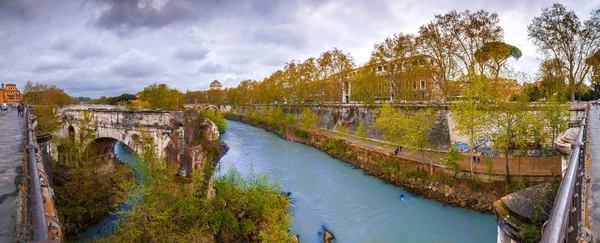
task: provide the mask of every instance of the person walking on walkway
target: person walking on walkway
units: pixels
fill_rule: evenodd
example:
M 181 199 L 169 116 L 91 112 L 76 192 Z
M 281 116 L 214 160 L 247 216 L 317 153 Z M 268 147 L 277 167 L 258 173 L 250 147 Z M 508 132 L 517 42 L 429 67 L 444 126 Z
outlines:
M 17 107 L 17 115 L 18 117 L 22 117 L 21 112 L 22 114 L 22 107 L 20 103 Z

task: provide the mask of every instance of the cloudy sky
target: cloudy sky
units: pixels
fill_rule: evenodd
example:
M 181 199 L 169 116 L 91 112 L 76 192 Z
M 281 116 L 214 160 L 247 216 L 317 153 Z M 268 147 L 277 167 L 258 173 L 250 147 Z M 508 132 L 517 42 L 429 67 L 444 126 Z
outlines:
M 260 80 L 292 59 L 303 60 L 335 47 L 351 53 L 357 64 L 363 64 L 369 58 L 373 45 L 398 32 L 416 33 L 419 26 L 432 20 L 434 16 L 455 9 L 459 11 L 485 9 L 499 14 L 505 41 L 521 48 L 524 56 L 513 64 L 516 69 L 534 73 L 538 65 L 536 49 L 527 39 L 526 27 L 542 8 L 548 7 L 554 2 L 543 0 L 492 0 L 478 1 L 456 0 L 452 1 L 392 0 L 125 0 L 0 0 L 0 83 L 16 83 L 20 89 L 27 80 L 55 85 L 65 89 L 70 95 L 95 97 L 125 93 L 136 93 L 151 83 L 166 83 L 182 91 L 207 89 L 210 82 L 215 79 L 219 80 L 227 87 L 234 87 L 243 79 L 251 78 Z M 571 0 L 562 2 L 567 8 L 576 12 L 581 19 L 587 19 L 592 9 L 600 7 L 600 0 Z

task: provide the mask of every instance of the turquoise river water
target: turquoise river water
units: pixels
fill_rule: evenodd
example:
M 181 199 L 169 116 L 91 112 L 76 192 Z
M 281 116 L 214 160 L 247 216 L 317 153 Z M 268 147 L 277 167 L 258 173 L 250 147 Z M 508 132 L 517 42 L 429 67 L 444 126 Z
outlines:
M 220 173 L 226 172 L 229 168 L 234 167 L 242 174 L 255 173 L 267 173 L 272 181 L 280 183 L 283 191 L 290 192 L 293 199 L 291 233 L 300 235 L 300 242 L 322 242 L 322 232 L 325 227 L 334 234 L 337 242 L 496 242 L 497 229 L 493 215 L 455 207 L 445 206 L 438 202 L 413 195 L 401 188 L 390 185 L 377 178 L 363 174 L 364 172 L 317 149 L 298 143 L 287 141 L 262 129 L 230 120 L 228 131 L 221 136 L 221 140 L 229 145 L 230 149 L 220 161 Z

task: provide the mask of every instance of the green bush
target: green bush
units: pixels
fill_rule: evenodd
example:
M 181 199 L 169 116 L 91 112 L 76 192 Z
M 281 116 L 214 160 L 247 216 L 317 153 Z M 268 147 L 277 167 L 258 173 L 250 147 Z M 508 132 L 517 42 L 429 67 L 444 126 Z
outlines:
M 420 168 L 406 170 L 402 172 L 402 176 L 408 178 L 415 178 L 426 179 L 429 177 L 429 173 L 422 168 L 418 167 Z
M 462 157 L 458 150 L 453 146 L 452 146 L 450 150 L 449 150 L 445 159 L 443 162 L 443 164 L 453 171 L 455 175 L 460 171 L 459 167 L 460 166 L 456 163 L 462 159 Z
M 297 124 L 298 120 L 297 122 L 297 117 L 293 114 L 289 114 L 285 116 L 285 120 L 286 124 Z
M 305 139 L 309 139 L 310 138 L 310 134 L 307 132 L 303 130 L 295 130 L 294 133 L 295 136 L 301 138 Z
M 521 228 L 520 230 L 520 234 L 523 241 L 527 243 L 536 243 L 541 241 L 541 227 L 538 226 L 534 224 L 524 224 Z
M 227 121 L 221 111 L 217 111 L 210 109 L 208 110 L 203 110 L 199 111 L 199 115 L 212 121 L 216 124 L 220 132 L 223 133 L 227 129 L 228 125 Z
M 282 108 L 278 106 L 278 107 L 269 110 L 268 121 L 269 126 L 274 129 L 280 129 L 282 125 L 285 121 L 285 114 Z
M 320 119 L 318 115 L 312 112 L 313 111 L 309 108 L 305 108 L 303 111 L 301 119 L 301 123 L 302 127 L 304 130 L 308 130 L 310 128 L 317 128 Z
M 367 138 L 368 134 L 368 128 L 366 124 L 364 123 L 360 123 L 357 128 L 356 133 L 356 134 L 359 138 L 363 139 L 363 140 Z
M 335 155 L 341 156 L 345 154 L 346 153 L 347 147 L 345 143 L 341 140 L 333 140 L 327 139 L 323 141 L 323 146 L 326 150 Z

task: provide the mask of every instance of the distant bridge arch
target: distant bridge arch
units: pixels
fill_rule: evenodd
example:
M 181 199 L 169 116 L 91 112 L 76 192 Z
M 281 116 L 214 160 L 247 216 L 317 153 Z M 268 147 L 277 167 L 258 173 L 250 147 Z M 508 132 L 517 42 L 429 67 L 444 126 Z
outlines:
M 185 108 L 194 109 L 199 111 L 212 110 L 224 112 L 229 112 L 231 107 L 222 105 L 206 104 L 185 104 L 184 106 Z

